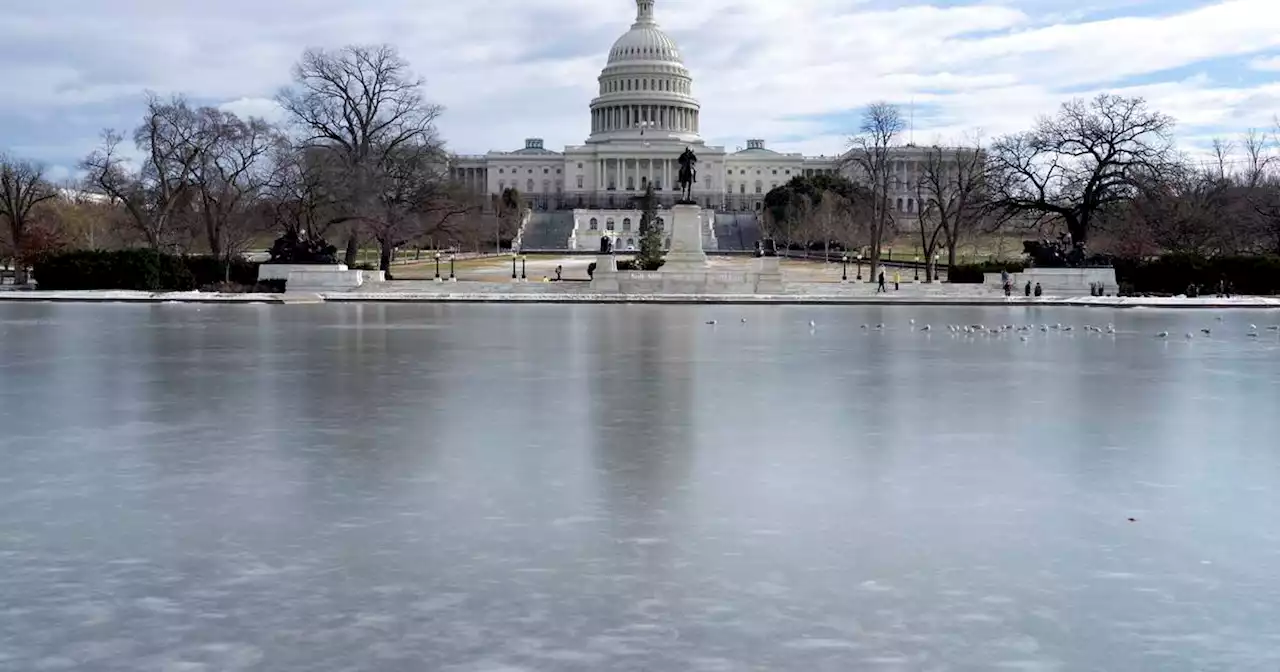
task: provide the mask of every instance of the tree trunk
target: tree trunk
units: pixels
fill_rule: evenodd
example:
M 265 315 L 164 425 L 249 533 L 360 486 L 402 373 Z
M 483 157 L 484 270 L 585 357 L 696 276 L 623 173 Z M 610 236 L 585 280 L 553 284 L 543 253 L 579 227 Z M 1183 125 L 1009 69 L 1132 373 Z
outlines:
M 1087 222 L 1077 215 L 1069 214 L 1065 216 L 1068 231 L 1071 236 L 1073 244 L 1084 244 L 1087 242 L 1088 228 Z
M 379 239 L 380 256 L 379 261 L 379 270 L 383 271 L 387 280 L 392 280 L 391 265 L 393 247 L 389 238 L 384 239 Z
M 353 231 L 348 234 L 346 245 L 344 262 L 349 268 L 354 267 L 357 263 L 358 249 L 358 241 L 355 232 Z
M 956 265 L 957 251 L 957 244 L 955 240 L 948 241 L 948 266 L 949 272 Z
M 210 218 L 206 220 L 206 232 L 210 253 L 213 258 L 217 259 L 222 257 L 221 233 L 220 229 L 213 220 Z

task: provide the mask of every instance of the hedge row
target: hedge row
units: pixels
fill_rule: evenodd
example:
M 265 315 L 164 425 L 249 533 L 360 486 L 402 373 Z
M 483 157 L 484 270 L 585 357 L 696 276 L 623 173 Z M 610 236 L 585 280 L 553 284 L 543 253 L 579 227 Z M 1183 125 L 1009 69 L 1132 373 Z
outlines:
M 228 270 L 225 261 L 209 256 L 179 256 L 147 250 L 79 250 L 47 255 L 34 265 L 34 277 L 41 290 L 130 290 L 153 291 L 189 291 L 210 286 L 223 286 L 228 277 L 232 285 L 252 287 L 256 284 L 259 263 L 233 259 Z
M 1262 295 L 1280 295 L 1280 256 L 1238 256 L 1204 257 L 1188 255 L 1165 255 L 1154 259 L 1113 259 L 1113 265 L 1123 294 L 1157 294 L 1172 295 L 1185 293 L 1192 284 L 1197 286 L 1201 294 L 1215 294 L 1221 281 L 1227 283 L 1233 294 Z M 1026 269 L 1026 264 L 1021 262 L 986 262 L 977 264 L 957 265 L 948 271 L 948 283 L 982 283 L 984 273 L 1019 273 Z
M 958 264 L 949 268 L 947 277 L 948 283 L 956 283 L 979 284 L 984 282 L 984 273 L 998 273 L 1005 271 L 1011 273 L 1019 273 L 1026 269 L 1026 264 L 1022 262 L 1008 262 L 991 261 L 974 264 Z
M 1204 257 L 1188 255 L 1166 255 L 1147 260 L 1117 259 L 1114 263 L 1118 281 L 1124 294 L 1183 294 L 1194 283 L 1202 294 L 1215 294 L 1221 281 L 1227 283 L 1232 294 L 1263 295 L 1280 295 L 1280 256 L 1238 256 Z
M 664 260 L 658 260 L 656 263 L 652 262 L 645 264 L 634 258 L 625 258 L 616 260 L 616 266 L 618 271 L 656 271 L 664 264 Z M 594 261 L 587 266 L 587 275 L 593 278 L 597 265 Z

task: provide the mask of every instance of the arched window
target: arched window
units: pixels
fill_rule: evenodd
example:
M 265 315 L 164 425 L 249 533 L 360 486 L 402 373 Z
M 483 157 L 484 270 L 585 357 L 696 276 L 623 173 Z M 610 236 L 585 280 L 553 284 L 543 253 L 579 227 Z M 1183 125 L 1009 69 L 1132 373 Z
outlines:
M 666 238 L 664 242 L 664 248 L 670 248 L 671 243 L 671 239 L 670 238 Z
M 628 238 L 626 242 L 627 247 L 630 248 L 634 248 L 635 244 L 635 242 L 633 238 Z
M 589 221 L 589 230 L 594 231 L 598 230 L 598 220 L 595 218 L 591 218 Z
M 528 180 L 527 181 L 527 191 L 532 192 L 534 191 L 534 180 L 530 179 Z
M 622 221 L 622 231 L 627 232 L 631 231 L 631 218 L 624 218 Z
M 897 198 L 896 201 L 896 207 L 899 212 L 903 212 L 903 199 L 901 198 Z
M 763 184 L 759 179 L 755 183 L 755 194 L 759 194 L 763 193 Z
M 746 184 L 745 182 L 739 185 L 740 190 L 739 193 L 741 194 L 745 194 Z
M 913 213 L 915 212 L 915 204 L 914 199 L 908 197 L 907 202 L 907 211 Z
M 615 224 L 614 219 L 610 218 L 606 220 L 606 231 L 615 231 Z
M 543 180 L 542 187 L 544 193 L 549 193 L 551 189 L 550 188 L 550 180 Z
M 656 219 L 656 226 L 658 231 L 662 231 L 664 228 L 664 223 L 665 225 L 664 219 L 660 217 Z
M 505 181 L 500 180 L 498 184 L 499 193 L 505 190 Z

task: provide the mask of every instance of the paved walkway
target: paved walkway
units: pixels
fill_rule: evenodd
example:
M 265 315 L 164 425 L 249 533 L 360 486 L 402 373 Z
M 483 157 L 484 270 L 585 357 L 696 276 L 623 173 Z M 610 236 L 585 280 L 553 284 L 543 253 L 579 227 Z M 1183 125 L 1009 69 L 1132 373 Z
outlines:
M 1213 298 L 1072 297 L 1006 298 L 1000 293 L 975 285 L 904 285 L 900 291 L 877 295 L 872 284 L 794 283 L 783 293 L 764 295 L 630 295 L 593 293 L 586 282 L 536 282 L 514 283 L 405 281 L 372 284 L 355 291 L 314 294 L 305 293 L 271 294 L 225 294 L 194 292 L 159 293 L 119 291 L 50 292 L 32 291 L 0 291 L 0 301 L 118 302 L 287 303 L 355 302 L 623 303 L 643 303 L 893 305 L 1017 305 L 1127 308 L 1136 307 L 1171 308 L 1263 308 L 1280 309 L 1280 298 L 1260 297 Z

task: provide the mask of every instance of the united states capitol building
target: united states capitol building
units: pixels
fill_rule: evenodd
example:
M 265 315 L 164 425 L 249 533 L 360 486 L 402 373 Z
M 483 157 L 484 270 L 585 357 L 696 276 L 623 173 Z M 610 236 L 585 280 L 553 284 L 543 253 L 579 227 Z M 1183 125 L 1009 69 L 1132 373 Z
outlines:
M 529 138 L 522 149 L 456 157 L 450 167 L 451 178 L 481 193 L 497 195 L 509 188 L 517 188 L 533 211 L 522 228 L 524 249 L 597 249 L 601 236 L 610 236 L 619 250 L 635 247 L 640 214 L 633 201 L 651 184 L 663 208 L 672 206 L 679 195 L 677 157 L 689 146 L 698 156 L 694 200 L 703 208 L 705 249 L 746 249 L 759 237 L 759 216 L 766 193 L 795 176 L 837 172 L 843 164 L 840 155 L 814 157 L 769 150 L 764 139 L 751 139 L 738 152 L 706 144 L 701 135 L 700 110 L 692 76 L 675 41 L 659 28 L 654 16 L 654 0 L 638 0 L 635 22 L 613 45 L 598 80 L 598 95 L 589 103 L 590 133 L 584 144 L 564 147 L 562 151 L 547 149 L 541 138 Z M 900 190 L 892 199 L 901 214 L 916 212 L 913 164 L 924 157 L 923 149 L 906 145 L 897 150 L 903 156 L 893 164 Z

